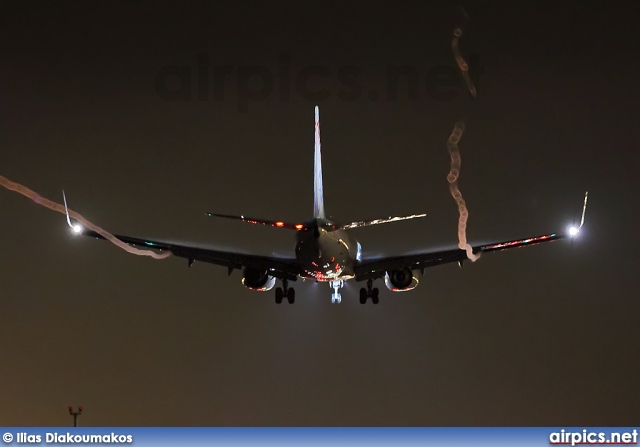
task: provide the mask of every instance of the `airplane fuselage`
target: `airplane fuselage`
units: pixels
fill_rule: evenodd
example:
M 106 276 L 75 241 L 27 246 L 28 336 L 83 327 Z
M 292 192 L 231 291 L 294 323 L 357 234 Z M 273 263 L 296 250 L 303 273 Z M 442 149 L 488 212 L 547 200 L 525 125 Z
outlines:
M 349 279 L 354 277 L 353 265 L 360 257 L 361 253 L 360 244 L 345 231 L 328 219 L 317 218 L 305 224 L 306 230 L 297 232 L 296 257 L 301 267 L 301 276 L 319 281 L 333 281 L 339 279 Z

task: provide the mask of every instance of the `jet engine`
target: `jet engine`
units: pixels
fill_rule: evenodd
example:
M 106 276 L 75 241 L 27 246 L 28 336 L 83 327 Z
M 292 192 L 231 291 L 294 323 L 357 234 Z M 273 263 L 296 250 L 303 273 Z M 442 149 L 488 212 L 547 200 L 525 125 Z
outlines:
M 414 289 L 418 284 L 418 280 L 413 274 L 410 268 L 405 268 L 400 270 L 391 270 L 386 272 L 385 277 L 385 284 L 388 289 L 392 291 L 408 291 Z
M 274 286 L 276 281 L 275 277 L 268 275 L 267 270 L 263 270 L 252 268 L 246 267 L 243 272 L 242 284 L 251 290 L 260 291 L 266 291 L 271 290 Z

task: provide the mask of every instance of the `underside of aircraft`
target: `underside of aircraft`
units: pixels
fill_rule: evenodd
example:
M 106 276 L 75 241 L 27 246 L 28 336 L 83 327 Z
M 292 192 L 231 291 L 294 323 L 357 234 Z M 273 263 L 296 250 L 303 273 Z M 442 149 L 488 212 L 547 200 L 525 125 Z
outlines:
M 458 263 L 461 267 L 466 260 L 484 253 L 499 251 L 575 237 L 584 223 L 587 199 L 585 193 L 581 224 L 566 231 L 480 245 L 472 245 L 467 250 L 460 248 L 389 257 L 363 258 L 361 246 L 352 235 L 352 231 L 362 227 L 425 217 L 424 213 L 340 224 L 325 216 L 323 194 L 319 112 L 316 106 L 315 111 L 314 180 L 314 215 L 309 221 L 297 223 L 215 213 L 205 213 L 211 217 L 219 217 L 294 231 L 296 236 L 295 256 L 287 257 L 264 256 L 235 252 L 215 250 L 121 235 L 114 235 L 118 240 L 130 245 L 163 252 L 170 252 L 175 256 L 187 259 L 190 268 L 195 261 L 210 263 L 226 267 L 230 275 L 235 270 L 243 270 L 242 285 L 254 291 L 269 291 L 275 287 L 278 280 L 282 285 L 275 288 L 275 301 L 279 304 L 286 300 L 290 303 L 295 303 L 295 290 L 289 283 L 301 278 L 328 283 L 333 290 L 332 303 L 341 303 L 340 290 L 347 280 L 363 281 L 367 286 L 360 289 L 359 301 L 364 304 L 370 299 L 376 305 L 379 301 L 379 289 L 373 286 L 374 282 L 382 278 L 389 291 L 400 292 L 412 290 L 419 284 L 418 272 L 422 274 L 426 268 L 449 263 Z M 97 232 L 72 222 L 67 209 L 67 221 L 75 233 L 102 239 L 106 238 Z

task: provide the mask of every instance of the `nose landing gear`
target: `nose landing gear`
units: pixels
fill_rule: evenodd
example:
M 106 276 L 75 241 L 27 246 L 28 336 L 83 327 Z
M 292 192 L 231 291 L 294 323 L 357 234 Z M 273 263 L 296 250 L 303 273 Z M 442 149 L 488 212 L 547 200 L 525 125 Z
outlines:
M 334 280 L 329 282 L 330 287 L 334 289 L 334 293 L 332 293 L 331 302 L 334 303 L 341 303 L 341 294 L 339 293 L 339 289 L 343 287 L 344 283 L 344 281 L 340 279 L 338 280 Z

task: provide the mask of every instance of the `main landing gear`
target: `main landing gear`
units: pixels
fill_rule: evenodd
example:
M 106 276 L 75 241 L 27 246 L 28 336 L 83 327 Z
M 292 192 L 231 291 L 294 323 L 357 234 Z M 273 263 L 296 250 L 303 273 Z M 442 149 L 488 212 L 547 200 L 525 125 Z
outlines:
M 340 279 L 336 280 L 333 280 L 329 282 L 330 287 L 334 289 L 334 293 L 332 293 L 331 303 L 341 303 L 341 294 L 339 293 L 339 289 L 343 287 L 344 283 L 344 281 Z
M 295 302 L 295 289 L 292 287 L 288 287 L 288 279 L 282 279 L 283 287 L 277 287 L 275 293 L 275 302 L 280 305 L 285 297 L 291 305 Z
M 367 288 L 360 288 L 360 303 L 365 304 L 368 298 L 372 298 L 371 299 L 374 305 L 379 303 L 379 288 L 372 288 L 373 281 L 370 278 L 367 282 Z

